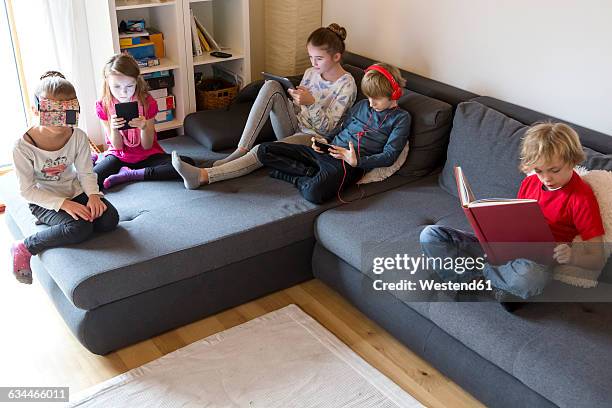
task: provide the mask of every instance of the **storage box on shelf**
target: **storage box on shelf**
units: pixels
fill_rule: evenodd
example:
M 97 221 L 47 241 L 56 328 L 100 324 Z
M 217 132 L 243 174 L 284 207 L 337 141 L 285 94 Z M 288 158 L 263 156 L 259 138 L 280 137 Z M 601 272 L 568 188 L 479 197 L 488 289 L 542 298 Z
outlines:
M 142 75 L 150 88 L 150 94 L 155 98 L 157 105 L 159 111 L 155 118 L 156 125 L 175 120 L 175 99 L 170 90 L 175 85 L 173 71 L 169 70 L 163 70 Z

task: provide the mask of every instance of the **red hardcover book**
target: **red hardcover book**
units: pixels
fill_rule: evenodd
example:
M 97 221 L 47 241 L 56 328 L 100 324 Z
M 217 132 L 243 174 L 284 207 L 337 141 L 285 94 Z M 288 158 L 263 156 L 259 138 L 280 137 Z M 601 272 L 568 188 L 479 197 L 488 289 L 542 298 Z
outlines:
M 455 169 L 455 176 L 461 205 L 490 263 L 497 265 L 519 258 L 527 258 L 542 264 L 552 264 L 555 244 L 553 235 L 536 200 L 530 199 L 488 199 L 476 200 L 469 184 L 461 169 L 458 165 Z

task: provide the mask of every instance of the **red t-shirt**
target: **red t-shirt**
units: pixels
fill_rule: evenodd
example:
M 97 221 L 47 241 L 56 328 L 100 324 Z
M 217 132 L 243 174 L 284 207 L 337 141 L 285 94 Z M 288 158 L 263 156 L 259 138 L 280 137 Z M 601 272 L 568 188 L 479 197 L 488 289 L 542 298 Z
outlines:
M 589 185 L 583 181 L 575 171 L 569 182 L 558 190 L 550 191 L 546 189 L 535 174 L 527 177 L 523 180 L 518 193 L 518 199 L 533 199 L 537 200 L 554 237 L 557 242 L 571 242 L 578 234 L 585 241 L 605 234 L 599 208 L 595 195 Z
M 123 142 L 123 149 L 116 149 L 111 144 L 108 133 L 106 136 L 106 144 L 110 147 L 104 154 L 111 154 L 117 157 L 124 162 L 129 163 L 136 163 L 146 159 L 153 154 L 165 153 L 164 149 L 158 144 L 156 132 L 154 136 L 153 146 L 149 149 L 144 149 L 140 142 L 140 129 L 130 129 L 121 131 Z M 140 115 L 144 116 L 147 120 L 152 119 L 156 116 L 158 109 L 155 99 L 149 94 L 147 94 L 147 102 L 148 108 L 146 112 L 140 102 L 138 107 Z M 102 120 L 107 121 L 111 115 L 115 113 L 114 104 L 118 102 L 113 97 L 113 102 L 112 106 L 108 107 L 108 115 L 102 101 L 96 101 L 96 112 L 98 117 Z M 134 94 L 132 101 L 137 100 Z

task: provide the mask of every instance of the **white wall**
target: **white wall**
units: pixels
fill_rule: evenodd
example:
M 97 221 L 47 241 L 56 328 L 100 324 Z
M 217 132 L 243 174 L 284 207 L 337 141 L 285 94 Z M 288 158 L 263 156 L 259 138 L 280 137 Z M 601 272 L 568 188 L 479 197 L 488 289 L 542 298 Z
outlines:
M 358 54 L 397 65 L 404 69 L 480 94 L 491 96 L 547 113 L 612 135 L 612 1 L 604 0 L 429 0 L 323 0 L 323 25 L 336 22 L 348 29 L 347 49 Z

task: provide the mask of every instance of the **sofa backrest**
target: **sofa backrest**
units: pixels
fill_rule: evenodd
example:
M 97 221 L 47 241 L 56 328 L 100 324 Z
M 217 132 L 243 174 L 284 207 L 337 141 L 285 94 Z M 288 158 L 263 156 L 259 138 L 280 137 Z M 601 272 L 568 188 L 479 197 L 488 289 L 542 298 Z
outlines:
M 492 108 L 522 123 L 531 125 L 536 122 L 543 121 L 565 122 L 577 131 L 584 147 L 606 154 L 612 154 L 612 136 L 586 128 L 558 118 L 517 105 L 486 96 L 480 96 L 472 99 L 472 100 Z
M 417 74 L 400 69 L 401 74 L 406 80 L 406 88 L 417 93 L 448 103 L 454 108 L 460 103 L 469 100 L 478 96 L 477 94 L 436 81 Z M 343 56 L 343 63 L 352 66 L 364 69 L 378 61 L 349 52 L 345 52 Z M 358 78 L 350 69 L 344 68 L 352 73 L 356 81 L 360 82 L 361 78 Z
M 519 169 L 519 155 L 521 138 L 528 127 L 521 119 L 531 124 L 538 121 L 547 120 L 560 121 L 558 119 L 492 98 L 479 97 L 473 100 L 459 104 L 456 109 L 447 152 L 447 159 L 439 180 L 441 188 L 457 197 L 457 190 L 454 177 L 454 167 L 459 164 L 466 175 L 477 198 L 515 198 L 524 175 Z M 583 165 L 588 168 L 612 170 L 612 137 L 592 130 L 575 126 L 585 146 L 588 158 Z M 515 118 L 507 116 L 499 110 L 513 114 Z

